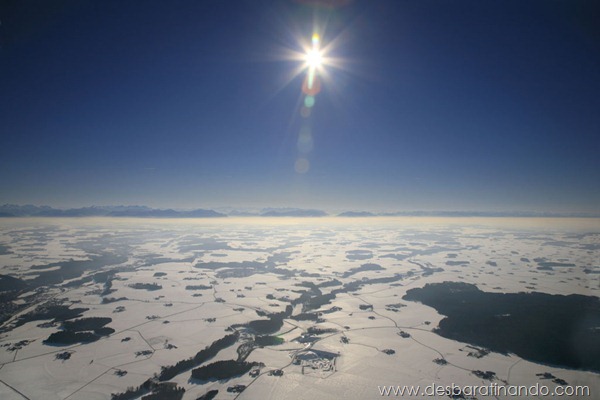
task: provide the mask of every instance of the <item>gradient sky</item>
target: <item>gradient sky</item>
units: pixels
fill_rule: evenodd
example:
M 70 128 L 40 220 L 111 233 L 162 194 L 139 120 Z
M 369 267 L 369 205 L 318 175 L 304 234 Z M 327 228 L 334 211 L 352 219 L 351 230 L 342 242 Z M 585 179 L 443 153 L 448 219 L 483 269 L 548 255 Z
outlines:
M 317 6 L 318 1 L 203 1 L 2 1 L 0 8 L 0 203 L 43 204 L 61 207 L 119 204 L 142 204 L 155 207 L 188 208 L 293 206 L 341 210 L 432 210 L 600 212 L 600 18 L 598 1 L 423 1 L 327 1 L 336 7 Z M 292 76 L 302 63 L 288 58 L 290 53 L 302 51 L 300 42 L 308 42 L 316 28 L 339 68 L 329 67 L 309 119 L 300 115 L 303 75 Z M 298 134 L 303 127 L 311 129 L 313 144 L 307 173 L 296 172 Z

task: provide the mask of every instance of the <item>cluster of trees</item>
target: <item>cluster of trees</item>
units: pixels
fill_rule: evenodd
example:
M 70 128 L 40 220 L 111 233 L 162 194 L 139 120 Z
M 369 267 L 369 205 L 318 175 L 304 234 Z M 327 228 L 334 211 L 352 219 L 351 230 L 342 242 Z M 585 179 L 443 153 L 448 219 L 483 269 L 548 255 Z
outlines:
M 319 335 L 338 332 L 338 330 L 334 328 L 321 328 L 313 326 L 307 329 L 307 334 Z
M 97 341 L 100 337 L 109 335 L 115 332 L 114 329 L 104 326 L 112 321 L 112 318 L 102 317 L 93 317 L 89 318 L 83 318 L 71 321 L 64 321 L 62 326 L 64 330 L 53 333 L 43 342 L 46 344 L 63 344 L 86 343 Z
M 71 352 L 65 351 L 66 352 L 58 353 L 55 355 L 55 359 L 57 360 L 66 360 L 70 359 L 71 355 Z
M 317 321 L 319 317 L 317 313 L 301 313 L 291 317 L 291 319 L 293 319 L 297 321 Z
M 342 282 L 336 279 L 334 279 L 320 283 L 317 285 L 319 288 L 335 286 L 342 285 Z
M 184 288 L 187 290 L 205 290 L 212 289 L 212 286 L 204 285 L 188 285 Z
M 285 340 L 281 338 L 276 336 L 256 336 L 254 341 L 256 345 L 261 346 L 269 346 L 282 344 Z
M 172 366 L 162 367 L 159 375 L 147 380 L 137 387 L 128 387 L 126 391 L 122 393 L 113 393 L 110 400 L 130 400 L 139 398 L 141 395 L 143 400 L 180 400 L 185 390 L 165 381 L 169 380 L 177 375 L 194 367 L 214 357 L 221 350 L 234 344 L 239 339 L 239 333 L 235 332 L 215 341 L 204 349 L 197 353 L 194 357 L 183 360 Z M 212 399 L 217 393 L 217 391 L 211 391 L 205 394 L 206 399 Z M 199 373 L 202 375 L 207 371 L 212 371 L 215 367 L 212 367 Z M 238 374 L 239 368 L 230 370 Z M 224 372 L 217 368 L 218 374 L 222 375 Z M 248 363 L 250 366 L 248 370 L 256 363 Z M 244 362 L 242 368 L 246 367 Z
M 179 361 L 174 365 L 160 368 L 162 369 L 158 377 L 159 381 L 167 381 L 179 374 L 201 364 L 217 355 L 219 351 L 234 344 L 239 339 L 239 333 L 236 332 L 215 341 L 204 349 L 197 353 L 194 357 Z
M 15 324 L 15 328 L 28 322 L 42 320 L 54 319 L 52 321 L 63 321 L 74 318 L 81 317 L 83 313 L 89 310 L 89 308 L 71 308 L 67 305 L 58 304 L 58 301 L 50 301 L 40 306 L 36 307 L 36 309 L 19 317 Z
M 105 296 L 115 291 L 116 291 L 116 289 L 112 289 L 112 276 L 108 278 L 107 278 L 105 282 L 104 283 L 103 292 L 102 290 L 101 296 Z
M 152 379 L 148 379 L 138 387 L 128 387 L 126 391 L 122 393 L 115 393 L 111 394 L 111 400 L 130 400 L 141 397 L 142 400 L 181 400 L 185 392 L 184 388 L 178 386 L 174 383 L 158 383 Z
M 181 400 L 185 391 L 185 389 L 174 384 L 158 384 L 153 387 L 152 393 L 142 397 L 142 400 Z
M 265 320 L 255 320 L 251 321 L 247 324 L 248 328 L 249 328 L 258 333 L 265 334 L 276 332 L 282 328 L 283 324 L 283 318 L 272 318 Z
M 261 367 L 265 365 L 257 362 L 251 362 L 232 360 L 222 360 L 192 370 L 192 378 L 204 381 L 213 380 L 220 380 L 229 379 L 236 376 L 242 375 L 248 372 L 253 368 L 258 366 Z
M 428 284 L 421 288 L 409 289 L 403 299 L 417 301 L 436 309 L 438 313 L 446 316 L 435 330 L 440 336 L 482 347 L 501 353 L 513 353 L 529 361 L 600 372 L 600 344 L 596 327 L 600 317 L 600 299 L 594 296 L 572 295 L 554 295 L 543 293 L 494 293 L 481 291 L 476 285 L 460 282 L 443 282 L 445 283 Z
M 259 334 L 268 334 L 276 332 L 282 328 L 283 324 L 283 320 L 290 317 L 294 308 L 289 304 L 284 312 L 269 314 L 257 312 L 258 316 L 266 316 L 270 319 L 264 320 L 254 320 L 249 322 L 246 326 L 254 331 Z
M 215 398 L 218 393 L 218 390 L 214 389 L 216 390 L 211 390 L 206 393 L 195 400 L 211 400 Z
M 151 291 L 159 290 L 162 289 L 162 286 L 158 284 L 154 283 L 133 283 L 128 286 L 134 289 L 143 289 Z
M 117 298 L 113 297 L 103 297 L 102 302 L 102 304 L 107 304 L 119 301 L 129 300 L 128 299 L 127 297 L 121 297 Z
M 45 340 L 44 339 L 44 344 L 61 344 L 66 345 L 78 343 L 88 343 L 96 341 L 101 337 L 91 332 L 82 332 L 60 331 L 57 332 L 53 333 Z
M 76 320 L 70 321 L 65 321 L 63 324 L 63 329 L 76 332 L 83 331 L 95 330 L 103 327 L 112 321 L 112 319 L 108 317 L 90 317 L 88 318 L 81 318 Z

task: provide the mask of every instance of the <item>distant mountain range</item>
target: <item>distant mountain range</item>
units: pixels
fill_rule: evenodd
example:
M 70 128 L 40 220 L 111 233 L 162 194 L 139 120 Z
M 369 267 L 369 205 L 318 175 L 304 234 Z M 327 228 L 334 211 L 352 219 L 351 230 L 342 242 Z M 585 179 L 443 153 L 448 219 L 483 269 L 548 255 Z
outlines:
M 378 215 L 376 214 L 365 211 L 349 211 L 338 214 L 338 216 L 343 217 L 374 217 Z
M 63 209 L 58 209 L 47 206 L 43 206 L 23 205 L 25 206 L 7 204 L 0 207 L 0 217 L 99 217 L 97 216 L 108 217 L 167 218 L 206 218 L 225 217 L 228 215 L 211 210 L 199 209 L 188 211 L 179 211 L 171 209 L 156 209 L 144 206 L 95 206 L 79 208 Z
M 283 208 L 270 208 L 268 209 L 263 209 L 259 216 L 268 217 L 323 217 L 329 215 L 325 211 L 312 209 Z
M 123 217 L 146 218 L 202 218 L 237 217 L 320 217 L 331 216 L 326 211 L 315 209 L 287 208 L 265 208 L 258 210 L 221 209 L 217 211 L 208 209 L 182 210 L 152 208 L 145 206 L 95 206 L 65 209 L 59 209 L 48 206 L 20 205 L 5 204 L 0 207 L 0 218 L 5 217 Z M 588 213 L 558 213 L 536 212 L 494 212 L 452 211 L 408 211 L 388 213 L 375 213 L 367 211 L 346 211 L 333 216 L 351 218 L 380 217 L 419 217 L 423 216 L 442 217 L 567 217 L 598 218 L 600 215 Z
M 412 216 L 417 217 L 421 216 L 444 217 L 514 217 L 518 218 L 523 217 L 530 217 L 534 218 L 543 217 L 551 218 L 555 217 L 584 218 L 596 218 L 600 217 L 600 214 L 594 213 L 581 213 L 577 212 L 567 213 L 545 212 L 523 211 L 407 211 L 403 212 L 383 213 L 376 214 L 378 216 L 388 217 L 401 216 Z

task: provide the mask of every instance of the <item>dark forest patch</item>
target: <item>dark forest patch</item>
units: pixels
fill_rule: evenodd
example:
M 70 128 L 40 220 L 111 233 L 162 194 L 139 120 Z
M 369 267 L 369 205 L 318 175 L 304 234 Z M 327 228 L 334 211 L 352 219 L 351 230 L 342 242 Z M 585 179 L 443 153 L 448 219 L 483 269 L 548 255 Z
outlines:
M 513 353 L 529 361 L 566 367 L 600 372 L 600 298 L 580 295 L 553 295 L 542 293 L 490 293 L 479 290 L 475 285 L 456 282 L 445 282 L 437 284 L 427 284 L 424 288 L 410 289 L 403 298 L 407 300 L 417 301 L 434 308 L 441 314 L 446 316 L 434 331 L 440 335 L 447 338 L 484 347 L 500 353 Z

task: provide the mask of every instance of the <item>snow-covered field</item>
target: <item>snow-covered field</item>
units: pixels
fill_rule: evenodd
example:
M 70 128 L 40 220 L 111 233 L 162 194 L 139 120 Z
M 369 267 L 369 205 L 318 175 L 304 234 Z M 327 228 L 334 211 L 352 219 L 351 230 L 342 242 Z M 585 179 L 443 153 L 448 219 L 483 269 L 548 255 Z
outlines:
M 380 399 L 379 385 L 490 385 L 491 381 L 504 385 L 561 385 L 537 374 L 547 373 L 572 385 L 588 385 L 592 398 L 600 395 L 599 373 L 533 363 L 512 354 L 479 351 L 476 346 L 447 339 L 433 332 L 444 317 L 430 307 L 403 298 L 407 290 L 445 281 L 472 283 L 485 292 L 507 293 L 540 292 L 557 295 L 600 296 L 600 220 L 532 219 L 323 218 L 307 219 L 132 220 L 108 219 L 3 219 L 0 223 L 0 244 L 8 248 L 0 254 L 0 291 L 4 321 L 0 333 L 0 399 L 108 399 L 161 373 L 161 368 L 189 358 L 226 335 L 237 332 L 238 340 L 195 368 L 226 359 L 262 363 L 254 377 L 247 373 L 229 379 L 204 381 L 193 379 L 189 368 L 169 380 L 185 390 L 182 399 L 196 399 L 211 390 L 218 390 L 217 399 Z M 106 316 L 111 333 L 99 335 L 95 341 L 67 344 L 43 343 L 50 335 L 63 329 L 63 321 Z M 253 351 L 240 358 L 237 347 L 252 342 L 260 334 L 244 324 L 286 312 L 282 325 L 269 335 L 279 338 L 277 345 L 251 346 Z M 83 309 L 78 315 L 61 319 L 46 312 L 49 305 Z M 472 371 L 493 371 L 492 380 L 479 377 Z M 241 393 L 227 392 L 236 385 L 246 386 Z M 297 318 L 301 313 L 312 314 L 312 319 Z M 148 390 L 133 398 L 140 398 L 152 391 Z

